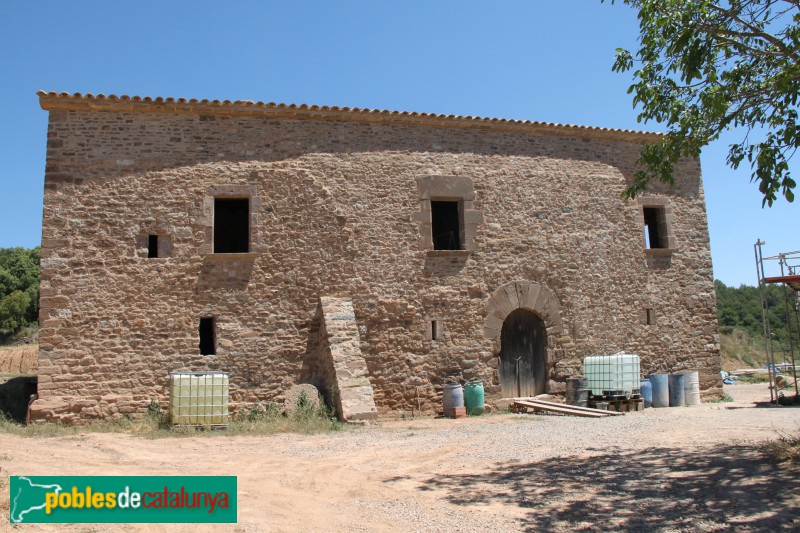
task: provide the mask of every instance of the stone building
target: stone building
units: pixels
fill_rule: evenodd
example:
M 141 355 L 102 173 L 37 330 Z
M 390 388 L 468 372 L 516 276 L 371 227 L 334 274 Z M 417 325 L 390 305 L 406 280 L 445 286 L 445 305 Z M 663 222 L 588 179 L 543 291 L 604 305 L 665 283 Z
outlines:
M 317 106 L 41 93 L 40 104 L 49 114 L 42 248 L 39 390 L 33 416 L 70 421 L 142 412 L 154 396 L 165 404 L 170 371 L 216 369 L 230 371 L 232 404 L 280 400 L 295 383 L 315 383 L 344 418 L 440 411 L 442 387 L 449 381 L 483 380 L 489 402 L 501 397 L 563 391 L 565 377 L 581 372 L 584 355 L 624 352 L 641 354 L 643 372 L 699 369 L 705 395 L 719 393 L 719 351 L 711 261 L 699 160 L 685 160 L 677 169 L 674 187 L 658 186 L 634 202 L 619 197 L 631 181 L 641 144 L 658 138 L 652 133 L 533 122 Z

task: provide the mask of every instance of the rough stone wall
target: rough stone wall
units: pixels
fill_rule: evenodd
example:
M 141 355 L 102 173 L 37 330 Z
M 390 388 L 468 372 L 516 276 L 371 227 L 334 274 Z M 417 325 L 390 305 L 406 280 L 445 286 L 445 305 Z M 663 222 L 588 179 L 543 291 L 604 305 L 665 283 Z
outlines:
M 679 167 L 674 190 L 658 189 L 649 196 L 669 206 L 673 253 L 645 252 L 641 204 L 619 199 L 630 180 L 641 145 L 632 141 L 475 128 L 235 115 L 87 109 L 50 111 L 43 228 L 38 416 L 75 420 L 143 411 L 152 396 L 166 402 L 169 371 L 219 369 L 231 372 L 232 404 L 280 398 L 291 386 L 313 374 L 319 339 L 317 308 L 320 296 L 352 296 L 364 356 L 380 414 L 440 410 L 442 385 L 451 380 L 484 380 L 488 400 L 498 396 L 498 340 L 484 335 L 492 292 L 513 281 L 546 286 L 558 301 L 561 328 L 549 335 L 551 389 L 582 368 L 582 356 L 623 351 L 641 354 L 643 372 L 700 369 L 703 389 L 714 392 L 719 385 L 718 337 L 706 215 L 698 161 L 686 161 Z M 446 253 L 420 247 L 420 217 L 428 204 L 420 196 L 420 177 L 463 176 L 474 184 L 472 250 Z M 251 197 L 251 254 L 211 255 L 214 196 Z M 199 355 L 198 323 L 203 316 L 215 316 L 217 354 Z M 141 248 L 148 233 L 164 237 L 170 257 L 149 260 Z M 430 340 L 431 320 L 439 320 L 440 340 Z M 646 325 L 645 308 L 653 308 L 655 324 Z

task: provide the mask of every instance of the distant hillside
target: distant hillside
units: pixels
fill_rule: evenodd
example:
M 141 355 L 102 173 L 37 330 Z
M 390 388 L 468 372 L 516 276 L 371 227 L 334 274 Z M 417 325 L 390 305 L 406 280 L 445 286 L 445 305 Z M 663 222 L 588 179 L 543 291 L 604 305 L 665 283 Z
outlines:
M 765 366 L 766 360 L 760 293 L 757 287 L 742 285 L 738 288 L 726 286 L 723 282 L 715 280 L 717 311 L 721 336 L 721 350 L 723 361 L 723 369 Z M 795 309 L 797 302 L 794 292 L 781 286 L 768 286 L 766 289 L 769 306 L 770 326 L 773 333 L 773 348 L 776 360 L 780 362 L 789 351 L 790 341 L 790 317 L 791 319 L 791 341 L 794 346 L 795 357 L 800 359 L 800 350 L 798 343 Z

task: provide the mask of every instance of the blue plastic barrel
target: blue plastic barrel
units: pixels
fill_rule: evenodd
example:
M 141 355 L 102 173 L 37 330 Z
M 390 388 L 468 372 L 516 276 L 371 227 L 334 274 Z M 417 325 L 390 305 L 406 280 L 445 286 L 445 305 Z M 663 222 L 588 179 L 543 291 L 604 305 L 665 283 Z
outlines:
M 652 407 L 655 408 L 669 407 L 669 379 L 667 374 L 657 374 L 649 376 L 652 390 Z
M 445 385 L 443 398 L 444 416 L 447 417 L 455 417 L 454 409 L 460 407 L 465 407 L 463 389 L 460 383 L 450 383 Z
M 669 407 L 682 407 L 685 403 L 685 393 L 684 389 L 685 383 L 685 375 L 681 373 L 669 374 Z
M 644 407 L 648 408 L 652 407 L 653 393 L 652 389 L 652 385 L 649 379 L 642 379 L 640 385 L 640 389 L 641 395 L 644 401 Z

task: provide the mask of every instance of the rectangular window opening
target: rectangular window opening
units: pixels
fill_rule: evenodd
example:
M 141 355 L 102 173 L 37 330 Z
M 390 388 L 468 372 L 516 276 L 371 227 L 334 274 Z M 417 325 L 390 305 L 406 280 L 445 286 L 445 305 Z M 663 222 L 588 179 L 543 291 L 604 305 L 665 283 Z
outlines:
M 646 311 L 646 325 L 653 325 L 655 322 L 654 310 L 651 308 L 647 308 Z
M 159 258 L 158 251 L 158 239 L 159 241 L 158 235 L 148 235 L 148 258 Z
M 644 207 L 643 210 L 645 230 L 645 245 L 647 249 L 656 249 L 667 248 L 665 235 L 666 225 L 664 209 L 660 207 Z
M 199 332 L 200 341 L 199 346 L 201 355 L 216 355 L 215 330 L 215 319 L 212 317 L 203 317 L 200 319 Z
M 215 198 L 214 205 L 214 236 L 213 249 L 214 253 L 249 253 L 249 198 Z
M 456 201 L 431 201 L 431 210 L 432 232 L 433 242 L 435 250 L 461 250 L 461 225 L 460 202 Z
M 435 340 L 433 341 L 439 340 L 440 331 L 439 330 L 439 325 L 437 320 L 432 320 L 431 323 L 431 340 Z

